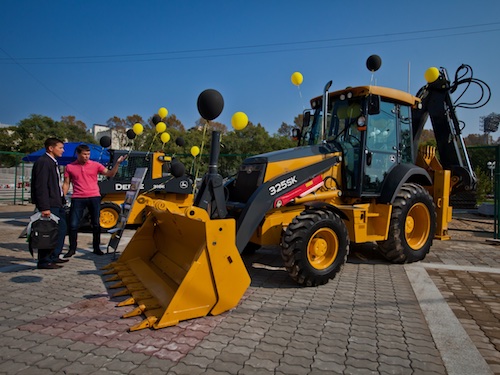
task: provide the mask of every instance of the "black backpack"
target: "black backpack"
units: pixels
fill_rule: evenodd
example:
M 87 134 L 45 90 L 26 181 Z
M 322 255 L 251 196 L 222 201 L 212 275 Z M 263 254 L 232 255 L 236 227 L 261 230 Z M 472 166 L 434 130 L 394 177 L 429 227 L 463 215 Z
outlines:
M 57 246 L 58 238 L 58 224 L 53 220 L 46 218 L 41 218 L 31 223 L 31 230 L 29 238 L 29 249 L 31 254 L 33 255 L 33 249 L 53 249 Z

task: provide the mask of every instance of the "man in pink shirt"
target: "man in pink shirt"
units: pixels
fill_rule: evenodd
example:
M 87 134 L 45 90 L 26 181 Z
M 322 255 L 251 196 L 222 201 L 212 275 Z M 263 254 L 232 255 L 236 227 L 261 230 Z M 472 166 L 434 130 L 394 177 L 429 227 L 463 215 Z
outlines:
M 90 160 L 90 149 L 88 145 L 82 144 L 76 147 L 77 160 L 67 165 L 64 174 L 63 192 L 66 196 L 71 183 L 73 186 L 73 192 L 71 200 L 69 231 L 69 250 L 63 257 L 68 258 L 74 255 L 77 247 L 77 235 L 80 222 L 86 207 L 89 210 L 93 234 L 93 250 L 94 254 L 101 255 L 105 254 L 100 249 L 100 207 L 101 197 L 97 178 L 99 174 L 109 177 L 115 176 L 122 161 L 126 159 L 126 156 L 119 157 L 114 167 L 110 171 L 101 164 Z

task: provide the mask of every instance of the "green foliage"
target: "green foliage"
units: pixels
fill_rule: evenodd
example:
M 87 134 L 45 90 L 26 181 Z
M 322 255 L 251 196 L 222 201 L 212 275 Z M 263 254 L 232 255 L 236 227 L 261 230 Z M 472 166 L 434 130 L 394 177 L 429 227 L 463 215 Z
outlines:
M 486 173 L 482 168 L 476 167 L 474 171 L 478 180 L 477 179 L 477 183 L 476 194 L 478 203 L 484 202 L 487 196 L 493 194 L 494 185 L 491 176 L 490 172 Z
M 0 150 L 4 151 L 19 152 L 27 154 L 44 147 L 44 142 L 47 137 L 55 137 L 67 142 L 76 142 L 78 141 L 92 143 L 96 143 L 95 139 L 82 126 L 80 121 L 76 121 L 73 116 L 63 117 L 62 121 L 55 121 L 49 117 L 40 115 L 33 114 L 29 118 L 21 120 L 18 125 L 2 129 L 2 139 L 0 142 Z
M 487 174 L 491 173 L 487 166 L 488 162 L 495 161 L 495 152 L 496 146 L 477 146 L 475 147 L 469 147 L 467 148 L 469 156 L 472 166 L 474 170 L 479 169 Z
M 221 132 L 221 145 L 219 163 L 219 172 L 225 177 L 236 174 L 243 160 L 250 156 L 287 148 L 295 147 L 297 142 L 290 139 L 292 126 L 283 122 L 277 134 L 270 135 L 262 125 L 250 123 L 241 131 L 229 130 L 224 124 L 214 121 L 208 122 L 200 118 L 193 127 L 186 131 L 184 126 L 174 114 L 170 114 L 164 119 L 170 139 L 167 143 L 163 143 L 152 122 L 152 117 L 145 122 L 140 115 L 135 114 L 124 118 L 115 116 L 106 121 L 107 126 L 114 130 L 113 137 L 117 137 L 122 148 L 153 152 L 162 151 L 184 163 L 187 172 L 200 177 L 208 170 L 212 130 Z M 5 128 L 0 128 L 0 151 L 20 152 L 25 154 L 33 152 L 43 147 L 44 142 L 47 137 L 55 137 L 67 142 L 77 142 L 98 143 L 86 129 L 86 125 L 72 116 L 61 117 L 61 121 L 55 121 L 49 117 L 40 115 L 32 115 L 28 118 L 23 120 L 16 126 Z M 127 129 L 131 129 L 135 123 L 141 123 L 144 129 L 143 133 L 130 140 L 126 134 Z M 194 146 L 200 147 L 201 152 L 197 157 L 193 157 L 190 150 Z M 15 155 L 3 155 L 9 163 L 15 163 Z M 301 123 L 302 114 L 296 117 L 295 122 Z M 177 138 L 183 138 L 184 144 L 176 143 Z

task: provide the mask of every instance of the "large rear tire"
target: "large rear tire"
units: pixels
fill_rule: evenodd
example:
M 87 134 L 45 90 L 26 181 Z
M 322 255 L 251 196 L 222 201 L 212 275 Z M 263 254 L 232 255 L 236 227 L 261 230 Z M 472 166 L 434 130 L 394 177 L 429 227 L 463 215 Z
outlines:
M 109 202 L 105 202 L 101 204 L 100 213 L 100 219 L 99 217 L 100 226 L 102 231 L 106 231 L 116 227 L 119 221 L 121 211 L 120 207 L 116 204 Z
M 419 261 L 425 258 L 430 249 L 436 230 L 436 212 L 434 203 L 428 192 L 421 185 L 410 183 L 404 183 L 394 201 L 388 236 L 388 240 L 378 242 L 379 250 L 386 259 L 394 263 L 409 263 Z
M 294 280 L 301 285 L 314 286 L 325 284 L 339 272 L 346 260 L 349 249 L 349 239 L 347 229 L 341 218 L 330 210 L 314 209 L 307 209 L 294 218 L 286 230 L 282 238 L 281 251 L 287 271 Z

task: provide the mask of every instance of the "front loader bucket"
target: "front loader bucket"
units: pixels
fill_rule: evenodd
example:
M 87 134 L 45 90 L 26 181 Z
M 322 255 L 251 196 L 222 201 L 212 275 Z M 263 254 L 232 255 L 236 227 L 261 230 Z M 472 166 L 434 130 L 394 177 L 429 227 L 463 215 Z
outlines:
M 118 306 L 137 305 L 135 309 L 127 313 L 123 317 L 145 315 L 146 319 L 129 329 L 132 331 L 150 327 L 157 329 L 175 325 L 180 321 L 204 316 L 220 314 L 236 306 L 250 284 L 250 278 L 236 247 L 235 221 L 231 219 L 210 219 L 206 211 L 197 207 L 189 207 L 182 210 L 170 202 L 165 202 L 164 211 L 154 209 L 132 238 L 117 261 L 106 266 L 106 274 L 115 275 L 106 281 L 118 281 L 109 288 L 126 288 L 113 295 L 131 295 Z

